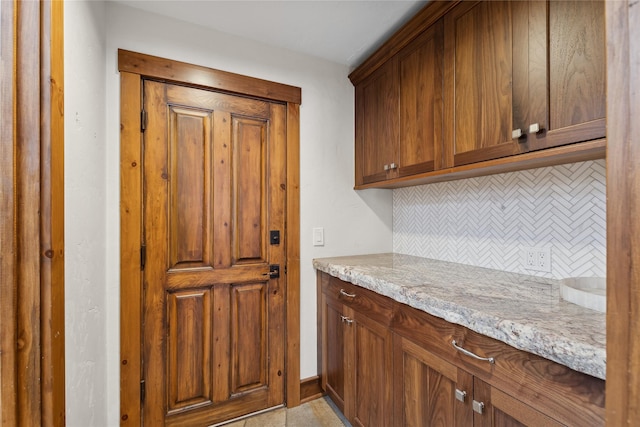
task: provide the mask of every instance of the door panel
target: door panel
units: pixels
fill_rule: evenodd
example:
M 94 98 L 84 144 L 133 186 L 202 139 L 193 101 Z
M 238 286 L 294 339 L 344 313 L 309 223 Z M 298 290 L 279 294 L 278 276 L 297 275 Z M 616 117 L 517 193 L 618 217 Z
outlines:
M 168 374 L 169 388 L 169 412 L 187 409 L 191 407 L 212 402 L 211 365 L 211 322 L 210 303 L 211 293 L 209 289 L 204 290 L 172 293 L 168 294 L 169 326 L 169 370 Z
M 266 133 L 266 122 L 261 120 L 248 119 L 240 117 L 232 117 L 233 134 L 232 138 L 234 182 L 233 201 L 234 210 L 233 216 L 236 227 L 234 235 L 234 255 L 233 264 L 257 262 L 266 262 L 265 251 L 266 247 L 262 232 L 265 227 L 265 187 L 262 172 L 265 168 L 266 157 L 264 152 Z
M 231 374 L 232 382 L 232 395 L 267 385 L 265 372 L 266 364 L 265 283 L 260 283 L 255 284 L 237 285 L 231 287 L 232 297 L 231 317 L 232 341 L 232 370 Z
M 212 115 L 211 111 L 173 106 L 169 106 L 169 116 L 170 176 L 175 178 L 171 180 L 170 193 L 170 233 L 169 237 L 170 269 L 177 269 L 211 266 L 211 249 L 213 245 L 210 232 L 211 220 L 206 213 L 210 212 L 211 202 L 211 137 Z
M 269 278 L 269 263 L 285 264 L 284 241 L 277 245 L 267 245 L 269 229 L 281 230 L 284 239 L 285 173 L 285 106 L 198 89 L 147 81 L 144 86 L 144 102 L 149 121 L 144 136 L 144 239 L 147 250 L 147 264 L 144 272 L 143 349 L 146 398 L 144 405 L 144 424 L 149 425 L 207 425 L 284 403 L 284 303 L 281 278 Z

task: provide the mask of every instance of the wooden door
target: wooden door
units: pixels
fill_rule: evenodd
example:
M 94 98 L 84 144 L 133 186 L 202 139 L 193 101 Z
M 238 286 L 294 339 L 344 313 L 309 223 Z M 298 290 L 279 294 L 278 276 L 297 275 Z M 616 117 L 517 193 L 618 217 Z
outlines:
M 543 38 L 538 44 L 544 61 L 548 60 L 547 71 L 530 76 L 532 91 L 539 95 L 548 94 L 548 117 L 545 115 L 538 119 L 532 119 L 532 123 L 541 121 L 541 131 L 528 137 L 529 150 L 534 150 L 605 137 L 605 115 L 606 111 L 605 70 L 606 65 L 605 54 L 604 1 L 586 1 L 582 0 L 566 1 L 548 1 L 548 19 L 532 21 L 531 25 L 536 25 L 530 32 L 532 37 Z M 540 9 L 540 2 L 530 2 Z M 537 102 L 547 102 L 546 98 Z
M 527 56 L 528 31 L 526 10 L 527 2 L 489 1 L 485 2 L 463 2 L 445 16 L 445 74 L 450 81 L 447 85 L 448 94 L 444 104 L 448 107 L 446 119 L 453 124 L 453 131 L 445 142 L 447 149 L 445 166 L 457 166 L 516 154 L 526 151 L 526 147 L 513 137 L 512 131 L 523 127 L 520 117 L 526 115 L 528 87 L 527 64 L 520 62 L 521 55 Z
M 347 351 L 351 351 L 351 363 L 347 362 L 347 370 L 351 373 L 350 382 L 353 398 L 352 405 L 348 413 L 351 414 L 350 421 L 356 426 L 387 426 L 392 424 L 393 406 L 392 392 L 393 342 L 391 330 L 387 327 L 351 309 L 345 309 L 345 315 L 354 322 L 348 322 L 347 343 L 353 343 L 347 346 Z
M 365 184 L 384 180 L 396 176 L 398 161 L 397 157 L 398 141 L 398 99 L 397 64 L 394 60 L 390 60 L 374 72 L 364 81 L 356 86 L 356 174 L 356 184 Z
M 146 264 L 144 269 L 143 336 L 143 371 L 145 395 L 143 417 L 144 425 L 206 425 L 284 403 L 284 278 L 269 278 L 269 264 L 285 265 L 284 241 L 270 245 L 269 230 L 278 230 L 284 239 L 285 181 L 285 105 L 146 80 L 144 86 L 144 108 L 148 117 L 144 137 L 144 179 L 143 238 L 146 248 Z
M 473 393 L 473 377 L 468 373 L 460 369 L 416 344 L 398 335 L 394 335 L 394 406 L 395 410 L 394 425 L 400 427 L 412 427 L 429 426 L 436 427 L 471 426 L 473 421 L 471 406 L 471 401 Z M 459 394 L 463 395 L 462 400 L 456 398 L 457 389 Z
M 483 405 L 482 413 L 478 412 L 474 412 L 474 427 L 559 427 L 564 425 L 527 405 L 513 396 L 505 393 L 474 377 L 474 395 L 473 399 Z
M 432 171 L 441 167 L 443 127 L 443 27 L 441 20 L 434 24 L 398 54 L 400 112 L 398 166 L 398 176 L 405 176 Z
M 322 351 L 322 387 L 339 409 L 345 414 L 345 339 L 344 328 L 346 327 L 345 318 L 342 311 L 342 303 L 324 293 L 321 295 L 321 315 L 322 323 L 321 330 L 323 346 Z

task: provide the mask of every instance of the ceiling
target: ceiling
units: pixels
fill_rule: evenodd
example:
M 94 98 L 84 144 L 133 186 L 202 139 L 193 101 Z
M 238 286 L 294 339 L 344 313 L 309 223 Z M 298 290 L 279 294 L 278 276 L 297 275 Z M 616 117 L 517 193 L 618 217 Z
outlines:
M 279 1 L 263 0 L 252 1 L 186 0 L 114 0 L 123 4 L 210 28 L 215 30 L 347 65 L 351 70 L 357 66 L 424 5 L 427 1 L 403 0 L 354 0 L 350 1 L 316 0 Z

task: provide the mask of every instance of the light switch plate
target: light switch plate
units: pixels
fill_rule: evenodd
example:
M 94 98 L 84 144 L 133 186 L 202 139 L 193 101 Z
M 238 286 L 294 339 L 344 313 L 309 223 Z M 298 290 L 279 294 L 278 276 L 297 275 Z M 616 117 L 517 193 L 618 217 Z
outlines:
M 313 246 L 324 246 L 324 231 L 323 227 L 317 227 L 313 228 Z

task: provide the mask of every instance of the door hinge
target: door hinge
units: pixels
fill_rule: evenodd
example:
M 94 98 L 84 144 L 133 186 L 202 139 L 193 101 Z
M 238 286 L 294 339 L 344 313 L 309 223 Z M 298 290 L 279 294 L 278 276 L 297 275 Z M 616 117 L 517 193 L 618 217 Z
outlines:
M 140 248 L 140 266 L 142 271 L 144 271 L 146 262 L 146 246 L 144 245 L 143 244 Z
M 141 132 L 143 132 L 146 130 L 148 117 L 147 112 L 144 110 L 142 110 L 141 113 Z
M 141 380 L 140 383 L 140 399 L 141 403 L 144 403 L 145 401 L 146 393 L 145 380 Z

